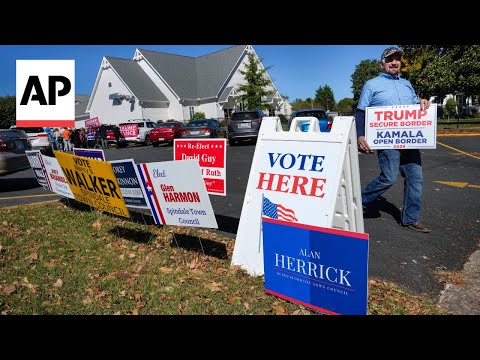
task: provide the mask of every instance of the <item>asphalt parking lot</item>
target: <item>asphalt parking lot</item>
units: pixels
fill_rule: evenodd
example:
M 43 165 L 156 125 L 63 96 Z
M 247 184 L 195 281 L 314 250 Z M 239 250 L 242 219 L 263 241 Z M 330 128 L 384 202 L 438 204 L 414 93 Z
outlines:
M 477 208 L 480 203 L 480 146 L 479 137 L 437 137 L 437 149 L 421 151 L 424 173 L 424 203 L 421 221 L 433 229 L 431 233 L 419 233 L 398 224 L 403 195 L 403 179 L 399 177 L 396 185 L 385 193 L 383 198 L 374 205 L 376 210 L 364 217 L 365 231 L 370 236 L 369 257 L 369 276 L 393 282 L 412 293 L 426 296 L 434 301 L 438 300 L 446 284 L 440 281 L 442 272 L 460 272 L 471 255 L 477 250 L 480 243 L 480 213 Z M 210 196 L 221 234 L 234 238 L 237 230 L 255 145 L 242 145 L 227 148 L 227 196 Z M 58 198 L 56 194 L 48 193 L 36 183 L 33 173 L 31 169 L 0 178 L 0 207 L 43 201 Z M 105 151 L 107 160 L 126 159 L 132 158 L 137 162 L 148 162 L 173 160 L 173 148 L 168 146 L 152 147 L 137 146 L 119 149 L 111 148 Z M 359 154 L 360 173 L 362 187 L 379 172 L 376 155 Z

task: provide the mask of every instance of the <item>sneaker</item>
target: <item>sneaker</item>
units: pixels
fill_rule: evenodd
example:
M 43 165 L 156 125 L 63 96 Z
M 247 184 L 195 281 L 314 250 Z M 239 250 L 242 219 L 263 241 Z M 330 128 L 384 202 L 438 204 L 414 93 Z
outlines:
M 417 222 L 412 224 L 406 225 L 404 225 L 411 229 L 420 232 L 427 233 L 431 232 L 431 229 L 424 225 L 419 222 Z

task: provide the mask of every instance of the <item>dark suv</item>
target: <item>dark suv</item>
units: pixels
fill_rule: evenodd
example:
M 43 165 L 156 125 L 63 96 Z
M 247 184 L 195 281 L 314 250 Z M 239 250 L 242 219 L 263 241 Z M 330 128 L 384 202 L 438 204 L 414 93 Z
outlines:
M 246 110 L 244 111 L 236 111 L 232 114 L 231 118 L 228 123 L 228 139 L 231 146 L 235 144 L 240 141 L 251 141 L 255 144 L 258 136 L 259 131 L 262 120 L 265 115 L 261 110 Z

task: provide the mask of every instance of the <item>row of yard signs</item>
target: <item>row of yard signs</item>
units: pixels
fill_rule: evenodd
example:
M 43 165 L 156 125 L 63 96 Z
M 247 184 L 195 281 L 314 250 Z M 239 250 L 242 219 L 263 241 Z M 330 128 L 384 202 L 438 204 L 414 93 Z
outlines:
M 54 151 L 55 157 L 44 156 L 37 150 L 27 151 L 27 155 L 38 182 L 45 189 L 89 205 L 103 211 L 129 218 L 130 214 L 128 209 L 145 209 L 150 211 L 156 224 L 212 228 L 218 227 L 208 194 L 225 195 L 225 169 L 226 139 L 212 139 L 207 140 L 181 141 L 181 146 L 176 147 L 175 159 L 180 161 L 173 161 L 135 164 L 133 159 L 118 160 L 107 162 L 102 149 L 84 149 L 74 148 L 73 154 Z M 206 191 L 209 186 L 210 192 Z

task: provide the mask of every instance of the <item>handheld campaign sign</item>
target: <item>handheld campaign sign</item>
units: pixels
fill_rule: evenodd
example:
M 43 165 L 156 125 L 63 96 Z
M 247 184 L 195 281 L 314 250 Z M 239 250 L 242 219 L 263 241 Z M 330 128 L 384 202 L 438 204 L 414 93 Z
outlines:
M 436 104 L 431 104 L 429 108 L 425 110 L 421 110 L 419 104 L 415 105 L 402 105 L 392 106 L 366 107 L 365 128 L 365 137 L 371 149 L 436 149 L 437 120 L 437 108 Z
M 262 122 L 257 142 L 243 204 L 231 265 L 239 265 L 252 275 L 263 275 L 264 271 L 261 223 L 262 215 L 294 223 L 359 232 L 364 232 L 356 135 L 353 117 L 336 117 L 330 132 L 320 132 L 318 121 L 315 117 L 298 117 L 293 119 L 289 131 L 283 131 L 279 117 L 265 117 Z M 310 122 L 308 132 L 300 131 L 306 121 Z

